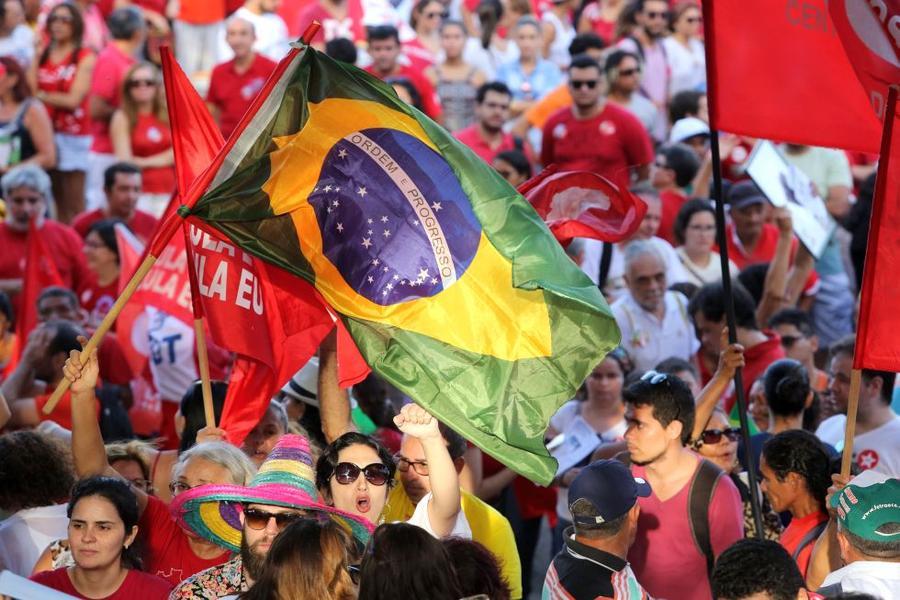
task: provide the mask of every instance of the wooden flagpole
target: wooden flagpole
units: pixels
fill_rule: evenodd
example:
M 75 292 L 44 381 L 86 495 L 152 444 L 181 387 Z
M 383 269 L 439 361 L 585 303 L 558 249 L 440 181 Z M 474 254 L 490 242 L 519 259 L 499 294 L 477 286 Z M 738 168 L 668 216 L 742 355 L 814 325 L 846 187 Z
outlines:
M 844 446 L 842 452 L 841 470 L 840 473 L 842 477 L 849 477 L 853 458 L 853 448 L 861 382 L 861 369 L 851 369 L 851 379 L 847 410 L 844 440 Z

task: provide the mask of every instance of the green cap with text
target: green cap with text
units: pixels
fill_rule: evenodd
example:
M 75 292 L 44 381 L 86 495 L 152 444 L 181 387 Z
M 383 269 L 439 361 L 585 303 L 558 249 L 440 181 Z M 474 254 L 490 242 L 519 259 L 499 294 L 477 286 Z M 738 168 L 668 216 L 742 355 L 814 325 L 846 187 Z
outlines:
M 838 494 L 832 496 L 831 505 L 837 512 L 841 528 L 863 539 L 876 542 L 890 542 L 900 538 L 900 479 L 886 479 L 866 485 L 859 485 L 852 481 Z M 891 528 L 889 524 L 896 525 Z

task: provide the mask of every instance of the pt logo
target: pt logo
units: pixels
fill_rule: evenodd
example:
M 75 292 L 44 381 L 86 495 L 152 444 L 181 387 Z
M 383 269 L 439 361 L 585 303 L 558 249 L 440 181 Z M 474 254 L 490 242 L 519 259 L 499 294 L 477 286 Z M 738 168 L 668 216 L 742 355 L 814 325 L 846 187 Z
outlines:
M 879 462 L 879 455 L 874 449 L 866 449 L 859 453 L 856 459 L 857 465 L 863 470 L 871 469 L 877 466 Z

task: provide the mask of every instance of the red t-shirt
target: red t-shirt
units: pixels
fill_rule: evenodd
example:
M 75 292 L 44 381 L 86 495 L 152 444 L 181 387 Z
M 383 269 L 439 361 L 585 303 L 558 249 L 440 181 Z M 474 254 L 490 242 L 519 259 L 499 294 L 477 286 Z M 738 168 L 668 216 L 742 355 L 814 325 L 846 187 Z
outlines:
M 49 58 L 39 66 L 37 74 L 37 86 L 39 90 L 50 93 L 56 92 L 63 93 L 69 92 L 74 81 L 78 65 L 93 53 L 89 48 L 82 48 L 74 59 L 70 52 L 64 60 L 58 63 L 52 62 Z M 52 122 L 54 132 L 75 135 L 90 135 L 89 98 L 86 94 L 81 104 L 74 110 L 55 107 L 49 104 L 45 105 Z
M 825 512 L 816 512 L 801 518 L 792 518 L 791 522 L 782 533 L 779 542 L 792 556 L 802 540 L 804 536 L 819 524 L 829 520 L 829 515 Z M 802 549 L 797 558 L 798 568 L 805 579 L 812 551 L 816 541 L 814 540 Z
M 538 518 L 546 515 L 550 522 L 551 527 L 555 526 L 557 518 L 555 509 L 556 501 L 556 487 L 540 487 L 522 476 L 518 476 L 513 481 L 512 486 L 520 517 L 527 520 Z M 490 477 L 501 471 L 505 466 L 486 453 L 482 453 L 483 478 Z
M 139 531 L 145 546 L 145 568 L 148 573 L 152 573 L 176 585 L 185 579 L 198 572 L 225 562 L 230 559 L 230 552 L 224 551 L 214 559 L 203 559 L 196 556 L 189 546 L 187 533 L 173 520 L 166 504 L 154 497 L 148 497 L 148 504 L 141 517 L 139 524 Z
M 107 285 L 101 286 L 94 277 L 89 284 L 81 289 L 79 293 L 80 304 L 83 310 L 87 312 L 87 317 L 86 326 L 93 329 L 97 328 L 112 306 L 118 296 L 118 290 L 119 284 L 118 279 Z
M 744 353 L 745 365 L 743 369 L 743 381 L 745 398 L 749 398 L 750 389 L 754 381 L 763 375 L 770 364 L 785 357 L 784 349 L 778 334 L 771 330 L 762 330 L 769 340 L 746 349 Z M 732 393 L 725 401 L 726 412 L 730 413 L 736 401 L 736 396 Z
M 42 238 L 62 280 L 63 286 L 76 290 L 89 283 L 91 275 L 86 266 L 82 250 L 83 240 L 71 227 L 47 218 L 38 231 Z M 24 277 L 27 243 L 27 231 L 12 230 L 6 222 L 0 222 L 0 279 L 18 279 Z M 14 313 L 20 314 L 18 303 L 19 293 L 12 297 Z
M 93 74 L 89 96 L 96 96 L 104 100 L 112 106 L 117 108 L 120 104 L 122 83 L 128 69 L 136 62 L 135 58 L 120 51 L 114 44 L 110 43 L 99 53 Z M 92 151 L 98 153 L 113 154 L 112 142 L 109 133 L 109 119 L 92 120 L 91 119 L 91 132 L 93 136 Z
M 194 25 L 208 25 L 223 21 L 226 16 L 226 4 L 225 0 L 182 0 L 179 4 L 178 20 L 187 23 Z
M 660 226 L 656 235 L 665 240 L 674 246 L 678 246 L 673 232 L 675 221 L 678 213 L 681 207 L 687 200 L 686 196 L 678 192 L 670 190 L 663 190 L 659 195 L 662 207 Z
M 367 72 L 381 79 L 386 79 L 390 77 L 402 77 L 408 79 L 412 85 L 418 92 L 421 98 L 423 111 L 427 116 L 436 121 L 440 118 L 441 114 L 440 102 L 434 89 L 430 81 L 420 72 L 409 66 L 400 66 L 395 73 L 385 75 L 375 72 L 372 66 L 366 68 Z
M 54 390 L 48 389 L 46 394 L 35 397 L 35 402 L 41 422 L 46 421 L 53 421 L 69 431 L 72 431 L 71 404 L 71 394 L 68 389 L 61 397 L 53 411 L 49 414 L 45 414 L 43 410 Z M 97 417 L 100 418 L 100 401 L 95 399 Z
M 335 39 L 342 38 L 350 39 L 356 43 L 364 42 L 366 33 L 361 21 L 363 14 L 358 1 L 348 0 L 346 4 L 347 8 L 346 16 L 342 19 L 338 19 L 327 9 L 318 2 L 311 2 L 299 13 L 299 17 L 294 21 L 294 27 L 300 35 L 310 23 L 315 21 L 319 22 L 321 27 L 310 43 L 324 44 Z
M 654 157 L 652 143 L 645 129 L 639 120 L 628 111 L 607 102 L 602 111 L 592 118 L 582 120 L 577 118 L 570 107 L 562 108 L 551 116 L 544 125 L 541 154 L 541 162 L 545 167 L 555 163 L 561 170 L 583 170 L 595 172 L 614 181 L 620 181 L 628 178 L 628 169 L 650 163 Z
M 167 600 L 173 584 L 153 575 L 135 570 L 129 570 L 127 575 L 120 587 L 112 594 L 102 598 L 90 597 L 81 594 L 74 586 L 67 572 L 67 567 L 38 573 L 30 577 L 32 581 L 78 598 L 86 600 Z
M 712 598 L 708 579 L 706 559 L 701 553 L 693 539 L 688 516 L 688 497 L 691 484 L 690 479 L 678 493 L 663 502 L 653 492 L 648 498 L 638 498 L 640 513 L 636 538 L 628 554 L 628 559 L 637 578 L 649 595 L 670 600 L 699 600 Z M 721 476 L 714 490 L 708 513 L 710 537 L 713 553 L 716 557 L 734 543 L 743 538 L 743 506 L 739 492 L 728 476 Z M 645 467 L 632 465 L 631 469 L 634 476 L 646 479 Z
M 136 209 L 130 221 L 125 222 L 129 229 L 145 244 L 151 240 L 157 227 L 158 221 L 153 215 Z M 102 209 L 95 209 L 95 210 L 83 213 L 77 216 L 73 221 L 71 226 L 82 238 L 86 237 L 88 231 L 93 224 L 104 219 L 111 218 L 104 213 Z
M 726 228 L 726 236 L 728 247 L 729 259 L 741 270 L 753 264 L 768 263 L 774 258 L 779 234 L 777 227 L 768 222 L 764 224 L 760 237 L 752 253 L 748 253 L 741 243 L 734 229 L 733 223 L 727 223 Z M 812 270 L 804 285 L 804 294 L 814 294 L 818 284 L 818 274 Z M 799 242 L 794 238 L 791 244 L 790 260 L 793 262 Z M 718 245 L 713 247 L 718 252 Z
M 515 143 L 514 136 L 510 133 L 505 133 L 500 144 L 495 148 L 491 147 L 488 143 L 481 135 L 477 124 L 473 124 L 454 133 L 454 137 L 468 147 L 488 164 L 492 163 L 497 154 L 515 149 Z
M 172 148 L 171 132 L 168 125 L 152 114 L 140 114 L 136 124 L 131 133 L 132 154 L 137 157 L 149 157 Z M 151 167 L 142 169 L 142 186 L 144 192 L 154 194 L 172 194 L 175 188 L 176 180 L 174 165 L 163 167 Z
M 276 66 L 275 62 L 257 53 L 249 69 L 240 75 L 235 68 L 233 60 L 218 65 L 213 69 L 206 101 L 215 106 L 219 112 L 220 129 L 224 138 L 228 138 L 255 97 L 262 88 L 265 82 Z

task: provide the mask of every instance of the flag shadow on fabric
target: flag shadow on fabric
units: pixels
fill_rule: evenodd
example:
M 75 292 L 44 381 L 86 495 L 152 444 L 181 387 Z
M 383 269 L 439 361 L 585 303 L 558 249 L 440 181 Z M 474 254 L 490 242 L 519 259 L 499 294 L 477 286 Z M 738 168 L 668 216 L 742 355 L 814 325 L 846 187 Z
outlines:
M 337 63 L 315 50 L 292 51 L 280 78 L 267 84 L 268 96 L 232 148 L 204 195 L 182 214 L 207 222 L 247 251 L 310 282 L 340 316 L 370 367 L 447 424 L 513 469 L 545 485 L 555 476 L 555 462 L 544 448 L 543 435 L 551 416 L 574 392 L 601 358 L 619 342 L 619 331 L 599 291 L 564 252 L 533 209 L 499 175 L 437 125 L 397 99 L 391 88 L 355 68 Z

